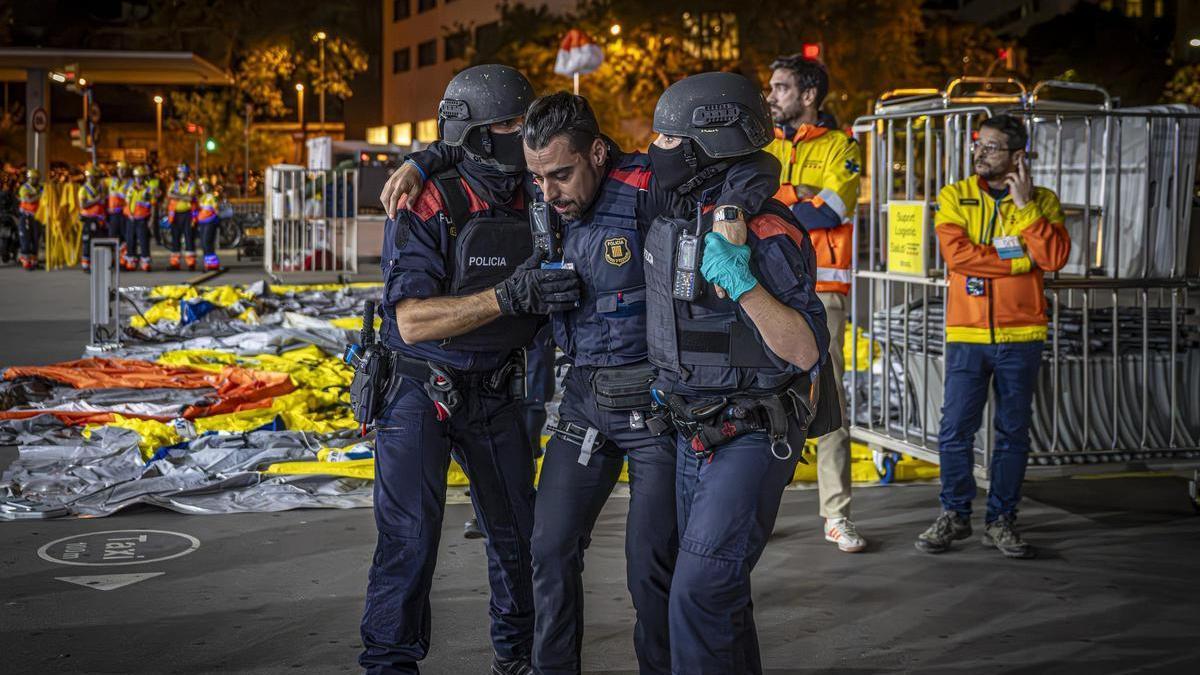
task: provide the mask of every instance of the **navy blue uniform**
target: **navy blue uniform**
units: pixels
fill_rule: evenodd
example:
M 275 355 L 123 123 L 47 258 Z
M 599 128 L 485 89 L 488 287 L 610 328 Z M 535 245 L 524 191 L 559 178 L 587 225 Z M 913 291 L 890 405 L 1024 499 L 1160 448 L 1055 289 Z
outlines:
M 671 673 L 668 602 L 678 542 L 675 494 L 676 463 L 674 434 L 657 435 L 631 424 L 630 413 L 600 409 L 591 385 L 598 369 L 635 364 L 646 359 L 646 291 L 642 260 L 646 225 L 671 202 L 654 198 L 648 157 L 641 153 L 622 153 L 610 142 L 608 171 L 594 200 L 579 220 L 563 224 L 563 261 L 571 263 L 581 279 L 581 302 L 578 310 L 551 315 L 554 340 L 572 365 L 564 380 L 558 423 L 598 431 L 601 440 L 586 454 L 580 444 L 554 433 L 547 446 L 540 475 L 532 541 L 534 595 L 536 603 L 533 664 L 541 675 L 581 672 L 584 591 L 582 581 L 583 558 L 597 517 L 615 485 L 627 456 L 631 497 L 626 526 L 627 582 L 636 612 L 634 642 L 641 673 Z M 778 189 L 779 163 L 765 153 L 729 172 L 721 202 L 752 211 Z M 424 168 L 456 157 L 454 148 L 438 145 L 411 158 Z
M 789 425 L 787 439 L 794 451 L 787 461 L 774 458 L 766 432 L 748 433 L 717 447 L 709 462 L 698 459 L 687 436 L 680 434 L 677 440 L 677 508 L 680 532 L 680 547 L 669 600 L 672 670 L 675 674 L 758 673 L 762 671 L 752 608 L 750 575 L 773 528 L 783 490 L 790 481 L 806 436 L 794 423 Z M 750 218 L 747 241 L 751 249 L 752 270 L 764 289 L 781 302 L 801 313 L 814 335 L 820 353 L 825 354 L 829 342 L 823 307 L 815 291 L 815 257 L 810 243 L 799 224 L 772 214 Z M 660 372 L 660 385 L 688 401 L 704 396 L 744 394 L 748 382 L 785 380 L 803 371 L 769 354 L 772 363 L 754 369 L 734 368 L 724 365 L 705 371 L 703 366 L 690 367 L 691 376 Z M 697 201 L 659 195 L 651 197 L 670 199 L 675 217 L 693 217 Z M 752 326 L 741 307 L 725 300 L 731 315 Z M 712 189 L 700 196 L 700 203 L 710 206 L 716 202 Z
M 636 612 L 634 642 L 641 673 L 671 672 L 668 608 L 669 590 L 679 543 L 674 494 L 676 464 L 673 434 L 656 435 L 644 428 L 635 428 L 629 413 L 600 409 L 590 382 L 598 369 L 638 363 L 646 359 L 646 291 L 642 263 L 646 228 L 639 224 L 638 213 L 651 220 L 658 205 L 646 197 L 652 182 L 648 157 L 642 153 L 621 154 L 610 144 L 610 168 L 597 196 L 580 221 L 565 223 L 563 261 L 573 263 L 583 282 L 580 309 L 551 316 L 556 341 L 573 365 L 565 380 L 559 422 L 597 430 L 605 440 L 586 458 L 580 445 L 556 434 L 550 439 L 541 474 L 533 540 L 535 597 L 537 604 L 534 664 L 541 674 L 580 672 L 584 596 L 581 574 L 591 531 L 627 456 L 631 497 L 626 526 L 627 582 Z M 744 165 L 731 174 L 722 203 L 759 205 L 777 189 L 778 165 L 768 157 L 766 165 Z
M 412 207 L 386 224 L 382 258 L 385 293 L 381 336 L 387 346 L 402 355 L 450 368 L 456 375 L 455 385 L 464 398 L 461 408 L 444 422 L 437 419 L 433 403 L 419 381 L 405 377 L 386 405 L 377 426 L 375 461 L 374 509 L 378 533 L 361 630 L 365 648 L 359 662 L 370 673 L 414 673 L 429 647 L 431 619 L 429 597 L 443 517 L 447 470 L 452 446 L 471 483 L 471 496 L 486 542 L 489 565 L 491 635 L 496 654 L 503 660 L 528 659 L 531 649 L 533 625 L 530 548 L 534 505 L 533 462 L 519 402 L 510 393 L 506 382 L 493 389 L 487 376 L 510 358 L 510 352 L 462 351 L 445 348 L 435 341 L 406 345 L 399 335 L 393 306 L 401 300 L 446 295 L 449 282 L 446 261 L 452 244 L 440 194 L 429 181 Z M 518 189 L 507 207 L 486 203 L 471 181 L 467 181 L 471 216 L 523 215 L 523 193 Z M 396 245 L 398 231 L 403 245 Z

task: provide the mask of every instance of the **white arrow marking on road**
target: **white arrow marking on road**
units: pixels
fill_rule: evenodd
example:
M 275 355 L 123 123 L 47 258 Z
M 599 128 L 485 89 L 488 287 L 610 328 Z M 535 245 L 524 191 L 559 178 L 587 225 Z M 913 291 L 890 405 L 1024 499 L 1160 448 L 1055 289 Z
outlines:
M 154 573 L 138 573 L 59 577 L 55 579 L 103 591 L 108 591 L 143 581 L 150 578 L 164 574 L 160 572 Z

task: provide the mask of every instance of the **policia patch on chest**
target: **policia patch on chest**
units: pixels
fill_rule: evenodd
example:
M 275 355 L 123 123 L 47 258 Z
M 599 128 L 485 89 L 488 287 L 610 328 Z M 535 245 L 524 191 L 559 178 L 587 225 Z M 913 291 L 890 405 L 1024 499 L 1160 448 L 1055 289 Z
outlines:
M 619 267 L 627 263 L 631 258 L 632 254 L 626 236 L 607 238 L 604 242 L 604 249 L 605 261 L 611 265 Z

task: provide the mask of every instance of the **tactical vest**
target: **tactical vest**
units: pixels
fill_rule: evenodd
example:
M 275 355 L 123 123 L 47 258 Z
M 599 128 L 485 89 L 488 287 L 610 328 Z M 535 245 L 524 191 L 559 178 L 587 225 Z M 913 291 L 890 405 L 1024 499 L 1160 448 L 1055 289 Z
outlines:
M 712 287 L 697 274 L 701 289 L 695 302 L 677 300 L 672 294 L 679 236 L 686 232 L 696 234 L 696 221 L 660 216 L 652 224 L 647 237 L 645 255 L 645 273 L 647 292 L 648 359 L 684 390 L 713 394 L 756 393 L 777 393 L 803 371 L 775 355 L 766 345 L 760 333 L 737 303 L 727 298 L 718 298 Z M 803 232 L 787 209 L 769 199 L 762 210 L 779 216 Z M 711 213 L 704 217 L 698 233 L 702 256 L 704 235 L 712 229 Z M 751 270 L 759 276 L 752 256 Z
M 606 178 L 588 215 L 582 220 L 565 224 L 563 235 L 563 261 L 573 264 L 582 282 L 581 304 L 577 310 L 550 315 L 555 341 L 576 365 L 608 367 L 631 363 L 646 359 L 646 288 L 643 267 L 644 234 L 637 226 L 635 211 L 639 187 L 636 180 L 628 179 L 629 171 L 613 170 Z M 635 157 L 644 167 L 646 159 Z
M 514 212 L 510 215 L 472 216 L 466 186 L 456 170 L 449 170 L 435 176 L 432 182 L 441 195 L 444 207 L 440 214 L 444 221 L 451 240 L 446 261 L 450 296 L 466 296 L 494 287 L 508 277 L 533 254 L 532 234 L 526 218 Z M 503 316 L 468 333 L 442 340 L 440 344 L 443 348 L 465 351 L 502 352 L 526 346 L 531 342 L 539 324 L 538 316 Z

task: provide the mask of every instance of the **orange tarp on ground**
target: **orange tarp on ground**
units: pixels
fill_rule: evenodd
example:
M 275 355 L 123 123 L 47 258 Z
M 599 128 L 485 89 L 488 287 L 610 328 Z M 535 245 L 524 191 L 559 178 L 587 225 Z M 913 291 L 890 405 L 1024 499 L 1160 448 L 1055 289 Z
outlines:
M 216 388 L 218 401 L 211 406 L 189 406 L 182 415 L 190 419 L 271 406 L 274 397 L 288 394 L 296 389 L 287 373 L 253 371 L 229 365 L 217 372 L 184 366 L 169 366 L 140 360 L 90 358 L 45 366 L 8 368 L 3 376 L 10 380 L 22 377 L 40 377 L 81 389 L 126 388 L 142 389 L 153 388 L 172 388 L 185 389 Z M 110 413 L 33 410 L 0 411 L 0 419 L 19 419 L 49 413 L 69 424 L 104 424 L 114 420 Z M 148 419 L 168 419 L 163 417 L 142 416 Z

